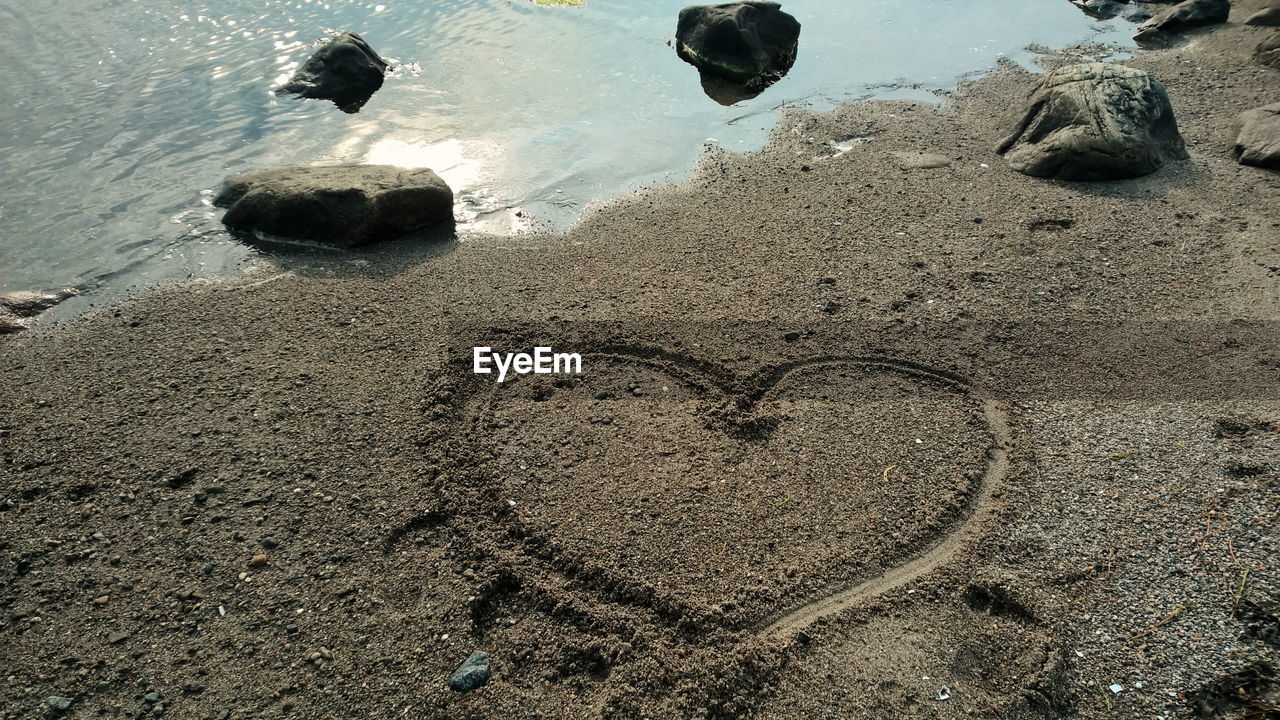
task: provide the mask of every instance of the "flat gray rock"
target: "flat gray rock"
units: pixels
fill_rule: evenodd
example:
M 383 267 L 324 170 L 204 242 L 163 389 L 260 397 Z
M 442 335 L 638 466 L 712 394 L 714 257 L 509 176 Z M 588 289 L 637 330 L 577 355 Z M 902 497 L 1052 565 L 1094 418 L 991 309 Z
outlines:
M 953 162 L 949 157 L 935 153 L 927 152 L 891 151 L 891 155 L 897 160 L 899 167 L 905 170 L 928 169 L 938 169 L 950 166 Z
M 302 241 L 346 249 L 398 237 L 441 223 L 452 224 L 453 192 L 431 169 L 407 169 L 377 164 L 315 167 L 291 167 L 255 172 L 228 180 L 214 201 L 215 206 L 229 208 L 222 221 L 228 228 L 250 234 L 259 240 L 293 242 Z
M 25 319 L 33 317 L 75 295 L 80 291 L 72 288 L 43 291 L 14 291 L 0 295 L 0 335 L 23 331 L 26 327 Z
M 1256 12 L 1245 20 L 1245 24 L 1255 26 L 1280 26 L 1280 0 L 1273 0 L 1270 4 Z
M 5 309 L 21 317 L 32 317 L 78 294 L 78 290 L 71 288 L 63 288 L 54 290 L 36 291 L 13 291 L 0 295 L 0 307 Z
M 1060 67 L 1045 75 L 1029 95 L 1025 112 L 1013 131 L 996 148 L 1012 168 L 1027 175 L 1065 180 L 1094 181 L 1138 177 L 1155 171 L 1169 161 L 1188 157 L 1165 89 L 1157 80 L 1143 71 L 1097 62 Z
M 1227 22 L 1230 11 L 1230 0 L 1186 0 L 1158 14 L 1138 28 L 1134 38 L 1140 42 L 1156 41 L 1194 28 Z
M 1253 55 L 1254 60 L 1259 63 L 1273 68 L 1280 69 L 1280 30 L 1268 38 L 1263 40 L 1257 47 Z
M 1240 163 L 1270 169 L 1280 169 L 1280 101 L 1242 113 L 1236 122 L 1239 128 L 1234 150 Z

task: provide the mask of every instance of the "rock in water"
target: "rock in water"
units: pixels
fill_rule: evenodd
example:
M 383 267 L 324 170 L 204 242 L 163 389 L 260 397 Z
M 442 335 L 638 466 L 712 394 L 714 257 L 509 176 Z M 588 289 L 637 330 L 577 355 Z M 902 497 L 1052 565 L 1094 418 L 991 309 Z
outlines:
M 1030 93 L 1028 107 L 1014 131 L 996 149 L 1015 170 L 1029 175 L 1067 180 L 1105 180 L 1136 177 L 1152 173 L 1169 160 L 1188 157 L 1165 88 L 1146 72 L 1098 62 L 1061 67 L 1047 74 Z
M 285 85 L 278 90 L 278 94 L 291 94 L 303 98 L 332 100 L 343 112 L 356 113 L 382 85 L 388 65 L 359 35 L 346 31 L 332 39 L 313 54 Z
M 450 679 L 449 686 L 451 690 L 463 693 L 472 691 L 486 684 L 491 676 L 491 665 L 489 656 L 482 652 L 475 652 L 458 668 Z
M 1253 55 L 1253 59 L 1257 62 L 1273 68 L 1280 69 L 1280 32 L 1276 32 L 1269 38 L 1263 40 L 1257 47 Z
M 1073 3 L 1087 14 L 1100 19 L 1109 19 L 1115 17 L 1120 17 L 1131 22 L 1142 22 L 1150 19 L 1153 15 L 1143 7 L 1129 4 L 1127 0 L 1072 0 Z
M 0 334 L 19 332 L 27 327 L 23 319 L 33 317 L 71 297 L 77 295 L 79 290 L 72 288 L 43 291 L 15 291 L 0 295 Z
M 453 195 L 451 189 L 431 170 L 374 165 L 289 167 L 252 173 L 228 180 L 214 201 L 216 206 L 229 208 L 221 221 L 229 228 L 250 233 L 259 240 L 306 241 L 342 248 L 348 248 L 397 237 L 440 223 L 452 223 Z
M 1234 150 L 1241 164 L 1280 170 L 1280 103 L 1274 103 L 1242 113 L 1237 120 L 1239 128 Z
M 1197 27 L 1227 22 L 1230 10 L 1230 0 L 1186 0 L 1157 15 L 1139 27 L 1134 37 L 1140 42 L 1156 40 Z
M 20 317 L 33 317 L 50 308 L 78 294 L 79 291 L 73 288 L 60 289 L 41 291 L 13 291 L 0 296 L 0 307 L 5 309 Z
M 795 62 L 801 24 L 792 16 L 782 11 L 776 2 L 740 2 L 726 4 L 687 7 L 680 11 L 676 36 L 676 48 L 679 56 L 702 71 L 752 88 L 761 89 L 784 75 Z

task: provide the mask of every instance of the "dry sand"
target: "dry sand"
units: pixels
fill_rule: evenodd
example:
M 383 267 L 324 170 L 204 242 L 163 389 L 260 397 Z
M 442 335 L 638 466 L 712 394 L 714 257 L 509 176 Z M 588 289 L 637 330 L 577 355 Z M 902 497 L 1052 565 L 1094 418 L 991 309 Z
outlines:
M 1007 66 L 934 105 L 862 103 L 827 113 L 788 112 L 767 149 L 743 157 L 711 151 L 689 182 L 636 192 L 594 212 L 565 234 L 398 243 L 361 253 L 280 256 L 260 278 L 159 290 L 79 320 L 3 339 L 0 351 L 0 573 L 0 718 L 41 717 L 47 696 L 72 697 L 71 717 L 304 718 L 1177 718 L 1217 712 L 1275 718 L 1280 448 L 1280 175 L 1237 165 L 1230 155 L 1235 114 L 1275 100 L 1280 74 L 1248 60 L 1266 30 L 1233 23 L 1128 61 L 1167 84 L 1192 158 L 1137 181 L 1085 184 L 1048 182 L 1012 173 L 992 151 L 1034 76 Z M 469 371 L 474 344 L 516 351 L 536 344 L 584 354 L 584 376 L 480 383 Z M 447 677 L 475 649 L 493 656 L 493 681 L 467 696 L 449 691 Z M 1105 53 L 1088 47 L 1046 58 L 1049 65 Z

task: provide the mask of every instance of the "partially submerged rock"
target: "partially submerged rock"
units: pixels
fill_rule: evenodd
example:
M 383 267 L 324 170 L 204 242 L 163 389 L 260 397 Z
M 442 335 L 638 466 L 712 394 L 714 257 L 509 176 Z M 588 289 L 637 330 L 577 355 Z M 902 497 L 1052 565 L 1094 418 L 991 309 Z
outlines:
M 705 73 L 737 83 L 758 92 L 784 75 L 795 62 L 801 25 L 794 17 L 784 12 L 777 2 L 739 2 L 719 5 L 692 6 L 684 8 L 679 15 L 676 37 L 676 49 L 679 56 Z
M 453 195 L 451 189 L 430 169 L 409 169 L 380 165 L 347 165 L 316 167 L 291 167 L 255 172 L 228 180 L 213 202 L 216 206 L 229 208 L 222 221 L 228 228 L 250 233 L 259 240 L 304 241 L 342 248 L 349 248 L 401 236 L 441 223 L 452 223 Z
M 1242 113 L 1236 122 L 1239 129 L 1234 149 L 1240 163 L 1264 168 L 1280 170 L 1280 101 Z
M 295 95 L 303 98 L 332 100 L 343 112 L 356 113 L 383 84 L 388 65 L 357 33 L 345 32 L 332 39 L 316 51 L 277 93 Z
M 1230 12 L 1230 0 L 1186 0 L 1160 13 L 1139 27 L 1134 37 L 1140 42 L 1156 41 L 1187 30 L 1208 25 L 1226 23 Z
M 1116 17 L 1120 17 L 1131 22 L 1142 22 L 1148 20 L 1152 17 L 1152 13 L 1141 6 L 1129 3 L 1128 0 L 1072 0 L 1073 3 L 1087 14 L 1100 19 L 1110 19 Z
M 0 295 L 0 306 L 21 317 L 33 317 L 78 294 L 80 292 L 73 288 L 62 288 L 53 290 L 35 291 L 15 291 Z
M 449 684 L 450 689 L 454 691 L 464 693 L 472 691 L 486 684 L 491 676 L 491 665 L 489 656 L 483 652 L 475 652 L 457 669 L 450 679 Z
M 1137 177 L 1154 172 L 1170 160 L 1188 157 L 1166 90 L 1154 77 L 1135 69 L 1102 63 L 1087 63 L 1058 68 L 1045 75 L 1029 95 L 1026 112 L 1011 134 L 996 149 L 1015 170 L 1031 176 L 1090 181 Z
M 1268 38 L 1263 40 L 1254 51 L 1253 58 L 1256 62 L 1273 68 L 1280 69 L 1280 30 Z
M 42 291 L 15 291 L 0 295 L 0 334 L 14 333 L 26 328 L 25 319 L 33 317 L 79 293 L 74 287 Z

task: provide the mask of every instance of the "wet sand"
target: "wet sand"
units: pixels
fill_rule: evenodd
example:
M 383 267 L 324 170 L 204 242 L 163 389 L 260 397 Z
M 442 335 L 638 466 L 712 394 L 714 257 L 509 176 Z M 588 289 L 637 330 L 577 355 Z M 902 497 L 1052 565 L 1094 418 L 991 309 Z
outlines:
M 48 696 L 73 697 L 72 716 L 533 718 L 1192 717 L 1200 705 L 1241 713 L 1275 708 L 1277 577 L 1280 456 L 1280 175 L 1236 164 L 1230 153 L 1235 114 L 1273 101 L 1279 74 L 1248 59 L 1267 30 L 1232 23 L 1127 61 L 1166 84 L 1192 158 L 1142 179 L 1092 184 L 1048 182 L 1011 172 L 993 150 L 1035 77 L 1006 66 L 933 105 L 861 103 L 826 113 L 788 112 L 765 150 L 742 156 L 710 151 L 687 183 L 641 190 L 595 211 L 565 234 L 461 240 L 422 238 L 354 254 L 281 256 L 251 279 L 161 289 L 82 319 L 1 339 L 0 538 L 7 573 L 0 636 L 2 718 L 39 717 Z M 585 357 L 580 378 L 526 376 L 499 386 L 470 374 L 474 345 L 513 351 L 544 344 Z M 448 690 L 448 675 L 476 649 L 493 657 L 493 681 L 467 696 Z M 1080 48 L 1044 58 L 1047 66 L 1105 52 Z M 950 159 L 944 167 L 917 167 L 921 151 Z

